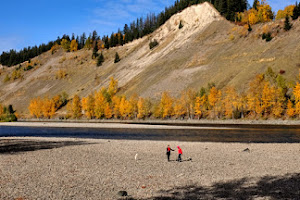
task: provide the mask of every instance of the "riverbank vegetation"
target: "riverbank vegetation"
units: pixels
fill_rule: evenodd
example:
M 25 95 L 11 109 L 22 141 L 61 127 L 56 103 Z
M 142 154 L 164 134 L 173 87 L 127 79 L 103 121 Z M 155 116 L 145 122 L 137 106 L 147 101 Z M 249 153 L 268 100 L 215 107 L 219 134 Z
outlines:
M 62 94 L 51 99 L 38 97 L 30 101 L 29 110 L 32 116 L 38 118 L 53 118 L 56 112 L 63 104 L 67 104 L 67 111 L 66 118 L 109 119 L 175 119 L 239 119 L 243 118 L 252 119 L 286 119 L 299 118 L 300 114 L 300 83 L 295 83 L 289 82 L 281 75 L 285 72 L 276 73 L 270 68 L 263 74 L 258 74 L 249 84 L 249 90 L 244 93 L 239 93 L 234 87 L 228 87 L 220 89 L 213 83 L 208 84 L 206 88 L 202 87 L 198 92 L 192 89 L 183 90 L 178 97 L 174 97 L 167 91 L 163 92 L 159 100 L 141 97 L 135 94 L 129 97 L 117 94 L 118 90 L 118 81 L 112 77 L 109 86 L 81 98 L 77 95 L 68 100 L 62 100 Z
M 10 105 L 7 107 L 0 104 L 0 122 L 8 122 L 17 121 L 17 117 L 12 105 Z

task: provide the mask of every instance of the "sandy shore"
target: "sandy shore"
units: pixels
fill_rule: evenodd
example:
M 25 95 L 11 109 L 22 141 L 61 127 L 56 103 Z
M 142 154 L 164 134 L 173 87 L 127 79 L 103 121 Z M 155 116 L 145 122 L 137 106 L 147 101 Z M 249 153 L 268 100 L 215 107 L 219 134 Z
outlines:
M 91 139 L 47 138 L 0 138 L 0 199 L 14 199 L 18 198 L 29 199 L 116 199 L 121 198 L 117 193 L 121 190 L 126 190 L 130 198 L 137 199 L 249 199 L 279 199 L 288 195 L 294 199 L 299 192 L 300 180 L 298 176 L 300 159 L 300 144 L 256 144 L 222 143 L 175 142 L 153 141 L 130 141 Z M 167 162 L 165 151 L 167 143 L 174 149 L 179 144 L 183 150 L 183 159 L 192 158 L 192 161 L 176 162 L 177 150 L 170 156 L 173 161 Z M 134 159 L 138 152 L 138 161 Z M 243 151 L 246 147 L 251 151 Z

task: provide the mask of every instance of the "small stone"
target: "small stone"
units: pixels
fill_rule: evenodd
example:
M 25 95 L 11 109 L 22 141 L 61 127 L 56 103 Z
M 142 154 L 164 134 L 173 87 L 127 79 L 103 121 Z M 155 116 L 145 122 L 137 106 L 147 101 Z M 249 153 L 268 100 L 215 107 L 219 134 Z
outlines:
M 129 194 L 125 191 L 119 191 L 118 194 L 120 196 L 127 196 Z
M 243 150 L 243 152 L 247 152 L 250 153 L 250 149 L 248 148 L 247 148 Z

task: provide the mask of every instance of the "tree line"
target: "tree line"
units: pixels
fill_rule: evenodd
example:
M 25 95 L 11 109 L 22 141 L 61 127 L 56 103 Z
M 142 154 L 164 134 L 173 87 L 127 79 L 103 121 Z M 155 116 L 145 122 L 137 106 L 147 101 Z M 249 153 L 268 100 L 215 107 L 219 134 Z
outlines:
M 300 118 L 300 82 L 294 84 L 285 80 L 283 76 L 279 73 L 275 73 L 270 67 L 264 74 L 257 75 L 249 84 L 249 90 L 244 93 L 239 93 L 234 87 L 227 87 L 219 90 L 212 82 L 206 88 L 202 87 L 198 92 L 192 89 L 188 89 L 181 92 L 179 96 L 175 98 L 167 91 L 163 92 L 159 100 L 155 100 L 141 97 L 135 94 L 127 98 L 126 96 L 117 94 L 118 90 L 118 81 L 112 77 L 108 87 L 104 87 L 98 91 L 92 93 L 86 97 L 81 98 L 77 95 L 68 101 L 67 106 L 68 114 L 64 117 L 78 119 L 84 117 L 88 119 L 191 119 L 238 119 L 242 118 L 255 119 Z M 49 103 L 50 99 L 46 98 L 42 102 L 40 96 L 30 101 L 29 110 L 32 116 L 39 118 L 41 117 L 50 118 L 54 117 L 57 107 L 54 99 L 60 100 L 59 96 L 53 98 L 53 104 Z
M 11 50 L 8 52 L 3 52 L 0 57 L 0 62 L 1 64 L 9 67 L 29 60 L 51 49 L 55 45 L 61 45 L 61 42 L 68 45 L 72 41 L 77 44 L 77 51 L 83 48 L 87 48 L 89 49 L 97 47 L 99 49 L 104 48 L 108 49 L 119 45 L 123 45 L 136 39 L 140 38 L 153 32 L 167 21 L 170 17 L 179 12 L 192 5 L 198 4 L 207 1 L 211 3 L 229 20 L 234 20 L 234 16 L 236 12 L 242 12 L 247 9 L 247 0 L 176 0 L 173 5 L 165 8 L 165 10 L 156 15 L 153 13 L 148 14 L 145 18 L 141 17 L 137 19 L 129 24 L 125 24 L 122 32 L 119 28 L 117 32 L 110 35 L 105 35 L 101 38 L 97 33 L 96 30 L 88 36 L 84 33 L 79 36 L 72 35 L 71 37 L 65 34 L 60 38 L 59 36 L 56 40 L 37 46 L 31 47 L 27 47 L 17 52 L 16 50 Z

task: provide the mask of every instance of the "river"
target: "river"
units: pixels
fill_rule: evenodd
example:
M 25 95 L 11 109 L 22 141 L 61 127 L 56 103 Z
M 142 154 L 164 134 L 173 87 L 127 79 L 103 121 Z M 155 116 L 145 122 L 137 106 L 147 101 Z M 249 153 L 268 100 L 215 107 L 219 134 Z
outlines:
M 205 125 L 191 125 L 195 128 L 192 129 L 187 126 L 185 127 L 172 129 L 158 128 L 153 125 L 152 126 L 156 128 L 143 128 L 141 125 L 141 128 L 94 128 L 78 127 L 74 128 L 70 127 L 48 127 L 38 126 L 34 127 L 26 126 L 6 126 L 0 125 L 0 137 L 59 137 L 82 138 L 105 139 L 145 140 L 179 141 L 206 142 L 229 142 L 252 143 L 300 143 L 300 126 L 260 125 Z

